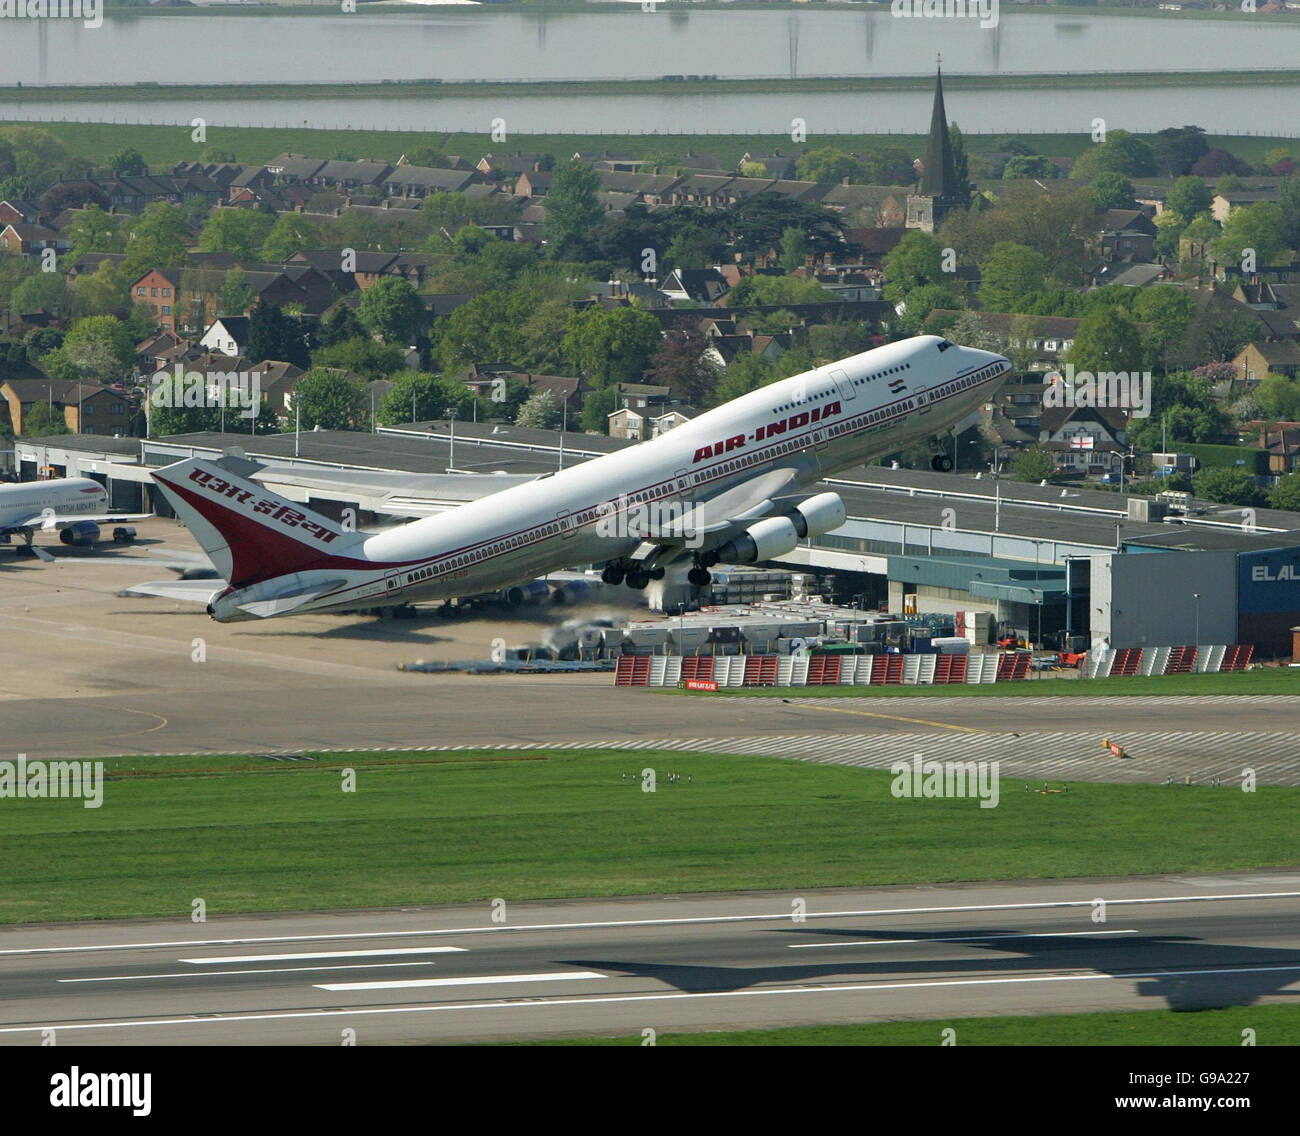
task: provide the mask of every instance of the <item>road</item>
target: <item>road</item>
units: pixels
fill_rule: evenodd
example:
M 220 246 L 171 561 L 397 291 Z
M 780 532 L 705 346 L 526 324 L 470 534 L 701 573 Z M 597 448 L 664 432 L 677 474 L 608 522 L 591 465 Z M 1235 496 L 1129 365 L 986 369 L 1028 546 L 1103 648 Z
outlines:
M 521 904 L 477 906 L 228 918 L 202 924 L 143 921 L 0 928 L 0 1044 L 35 1044 L 52 1028 L 59 1044 L 315 1044 L 467 1041 L 560 1036 L 621 1036 L 642 1040 L 644 1031 L 709 1030 L 913 1018 L 948 1020 L 965 1016 L 1244 1005 L 1289 1001 L 1300 989 L 1300 874 L 1256 872 L 1208 877 L 1070 881 Z

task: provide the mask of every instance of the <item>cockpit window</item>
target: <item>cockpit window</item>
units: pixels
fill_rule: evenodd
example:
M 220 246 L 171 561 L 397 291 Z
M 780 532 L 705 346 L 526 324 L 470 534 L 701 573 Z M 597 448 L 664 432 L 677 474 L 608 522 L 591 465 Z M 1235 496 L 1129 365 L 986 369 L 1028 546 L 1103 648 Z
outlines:
M 943 339 L 936 345 L 938 350 L 941 352 L 945 351 L 953 345 L 950 341 Z

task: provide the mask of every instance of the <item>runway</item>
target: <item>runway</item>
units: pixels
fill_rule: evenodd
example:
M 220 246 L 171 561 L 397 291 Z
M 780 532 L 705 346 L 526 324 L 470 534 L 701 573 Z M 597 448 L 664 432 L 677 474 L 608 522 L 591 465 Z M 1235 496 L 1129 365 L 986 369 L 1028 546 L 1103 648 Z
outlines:
M 845 890 L 240 917 L 206 923 L 143 921 L 0 928 L 0 1044 L 32 1045 L 52 1028 L 56 1044 L 314 1044 L 471 1041 L 595 1035 L 646 1039 L 645 1031 L 709 1030 L 896 1019 L 936 1019 L 936 1043 L 944 1021 L 964 1016 L 1243 1005 L 1287 1001 L 1300 991 L 1300 873 L 1253 872 L 1215 876 Z

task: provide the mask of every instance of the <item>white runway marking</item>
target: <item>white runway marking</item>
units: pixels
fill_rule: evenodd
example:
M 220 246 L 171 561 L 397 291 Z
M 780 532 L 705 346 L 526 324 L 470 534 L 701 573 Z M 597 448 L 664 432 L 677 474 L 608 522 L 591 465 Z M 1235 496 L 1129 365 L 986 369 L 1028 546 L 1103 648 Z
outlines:
M 1024 933 L 984 936 L 966 936 L 934 938 L 863 940 L 840 942 L 786 944 L 791 949 L 812 949 L 857 946 L 877 946 L 902 944 L 963 942 L 980 942 L 1032 938 L 1087 937 L 1106 935 L 1118 935 L 1139 933 L 1136 929 L 1117 930 L 1060 932 Z
M 505 975 L 485 975 L 443 978 L 324 984 L 316 984 L 316 988 L 333 992 L 415 988 L 541 982 L 607 978 L 604 974 L 592 971 L 551 972 Z
M 406 955 L 463 952 L 468 948 L 449 946 L 432 946 L 412 948 L 396 948 L 352 951 L 318 952 L 298 954 L 267 954 L 236 956 L 224 956 L 208 958 L 180 958 L 179 962 L 200 965 L 232 964 L 246 962 L 291 961 L 303 961 L 312 959 Z
M 791 920 L 791 911 L 772 913 L 558 923 L 484 926 L 418 930 L 385 931 L 251 938 L 16 948 L 0 949 L 0 956 L 166 948 L 272 942 L 315 941 L 355 938 L 376 939 L 404 936 L 430 936 L 657 926 L 671 926 Z M 1083 908 L 1093 906 L 1093 899 L 1019 903 L 868 909 L 805 913 L 805 919 L 886 917 L 974 912 Z M 1300 891 L 1289 891 L 1106 899 L 1109 906 L 1127 906 L 1153 904 L 1300 898 Z
M 218 971 L 192 971 L 145 975 L 129 975 L 59 979 L 58 983 L 90 983 L 120 981 L 135 981 L 151 979 L 197 979 L 218 976 L 231 976 L 261 974 L 282 974 L 363 969 L 368 970 L 387 968 L 435 965 L 430 962 L 402 962 L 398 963 L 380 963 L 282 968 L 247 969 Z
M 1164 979 L 1218 975 L 1287 972 L 1300 973 L 1300 965 L 1284 966 L 1155 971 L 1101 974 L 1052 975 L 882 983 L 862 983 L 806 987 L 782 987 L 694 993 L 683 992 L 627 995 L 606 995 L 538 1000 L 500 1000 L 481 1003 L 454 1003 L 382 1007 L 234 1014 L 111 1022 L 71 1023 L 0 1027 L 0 1034 L 35 1033 L 52 1028 L 69 1031 L 197 1025 L 320 1018 L 357 1017 L 478 1010 L 513 1009 L 728 998 L 837 993 L 864 993 L 876 990 L 1090 981 L 1129 981 L 1146 978 Z

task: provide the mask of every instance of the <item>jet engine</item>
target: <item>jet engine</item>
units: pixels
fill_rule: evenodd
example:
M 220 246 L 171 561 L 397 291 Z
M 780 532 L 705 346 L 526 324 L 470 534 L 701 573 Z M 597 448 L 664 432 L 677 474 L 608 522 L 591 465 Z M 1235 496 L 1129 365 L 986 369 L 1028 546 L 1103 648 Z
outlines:
M 793 550 L 801 539 L 826 533 L 844 524 L 847 516 L 845 504 L 837 494 L 828 492 L 814 496 L 798 504 L 789 512 L 781 516 L 765 518 L 747 527 L 743 533 L 717 550 L 715 562 L 756 563 L 781 557 Z
M 100 534 L 99 526 L 92 521 L 77 521 L 63 528 L 60 532 L 60 539 L 62 543 L 75 547 L 93 547 L 98 541 Z
M 574 579 L 565 581 L 557 585 L 552 595 L 552 602 L 561 605 L 572 605 L 582 603 L 592 598 L 595 588 L 591 581 Z
M 546 581 L 540 579 L 536 579 L 526 583 L 502 589 L 500 593 L 500 600 L 509 606 L 519 606 L 539 604 L 547 600 L 550 594 L 550 588 Z

